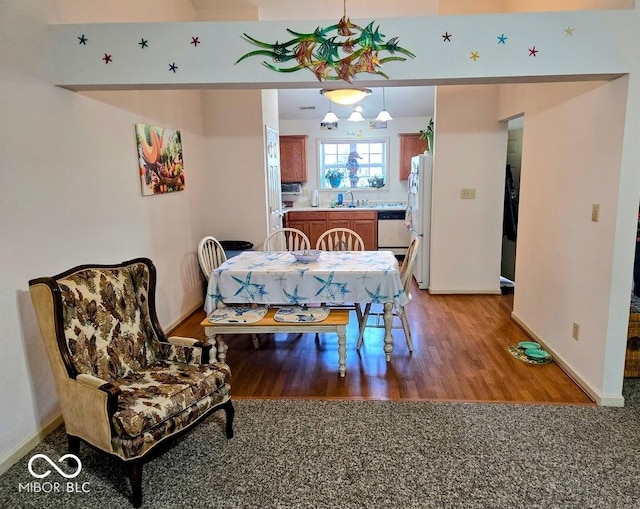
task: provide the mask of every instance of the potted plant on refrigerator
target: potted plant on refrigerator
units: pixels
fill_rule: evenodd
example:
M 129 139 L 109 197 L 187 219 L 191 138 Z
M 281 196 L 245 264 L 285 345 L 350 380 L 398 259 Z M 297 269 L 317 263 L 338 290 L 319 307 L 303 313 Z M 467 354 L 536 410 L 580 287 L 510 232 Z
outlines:
M 434 122 L 432 116 L 426 129 L 420 131 L 420 139 L 427 140 L 427 148 L 426 153 L 433 154 L 434 152 Z

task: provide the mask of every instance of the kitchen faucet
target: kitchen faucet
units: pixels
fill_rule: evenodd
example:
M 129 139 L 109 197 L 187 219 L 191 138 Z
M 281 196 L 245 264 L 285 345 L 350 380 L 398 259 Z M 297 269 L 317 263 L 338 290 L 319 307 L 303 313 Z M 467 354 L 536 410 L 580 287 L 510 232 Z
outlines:
M 356 207 L 355 206 L 354 196 L 352 191 L 350 191 L 345 194 L 350 194 L 351 196 L 351 201 L 348 207 L 352 208 Z

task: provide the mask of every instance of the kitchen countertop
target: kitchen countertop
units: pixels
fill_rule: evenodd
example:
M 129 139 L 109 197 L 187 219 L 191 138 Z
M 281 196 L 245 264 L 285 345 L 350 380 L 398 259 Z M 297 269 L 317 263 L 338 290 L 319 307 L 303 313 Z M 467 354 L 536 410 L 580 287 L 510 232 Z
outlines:
M 302 212 L 313 211 L 330 211 L 351 210 L 355 211 L 359 210 L 368 211 L 375 210 L 373 211 L 402 210 L 406 210 L 406 203 L 396 202 L 392 203 L 373 203 L 367 206 L 363 206 L 349 207 L 345 205 L 332 207 L 329 205 L 321 205 L 317 207 L 306 206 L 300 207 L 291 207 L 283 209 L 286 212 L 298 211 Z

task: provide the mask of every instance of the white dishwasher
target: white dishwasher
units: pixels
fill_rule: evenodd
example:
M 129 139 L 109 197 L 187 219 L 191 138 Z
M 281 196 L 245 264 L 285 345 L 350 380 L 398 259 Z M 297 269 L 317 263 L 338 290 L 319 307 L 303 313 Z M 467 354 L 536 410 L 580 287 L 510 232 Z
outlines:
M 377 223 L 378 233 L 378 250 L 386 250 L 394 252 L 395 256 L 405 257 L 411 238 L 411 233 L 405 228 L 405 210 L 385 210 L 383 211 L 378 211 L 378 219 Z

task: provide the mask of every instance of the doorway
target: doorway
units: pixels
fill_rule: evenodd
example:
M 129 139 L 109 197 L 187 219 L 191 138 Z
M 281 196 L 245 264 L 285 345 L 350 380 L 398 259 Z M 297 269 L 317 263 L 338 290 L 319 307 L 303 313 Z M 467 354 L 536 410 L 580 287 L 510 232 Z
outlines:
M 505 183 L 503 227 L 501 269 L 501 289 L 503 294 L 513 293 L 515 287 L 516 259 L 518 216 L 518 205 L 520 193 L 520 185 L 524 115 L 508 120 L 508 132 Z

